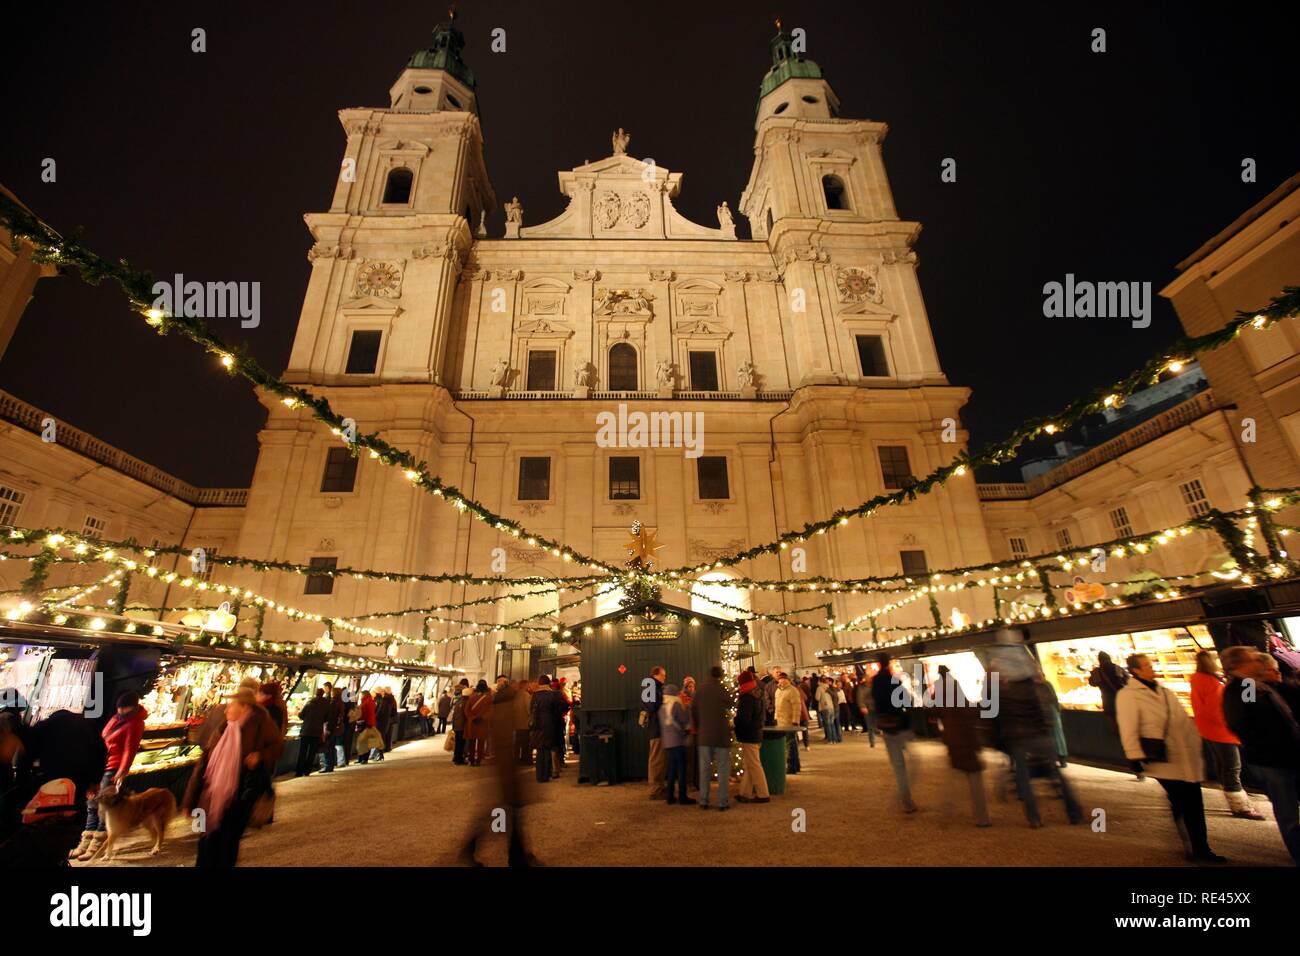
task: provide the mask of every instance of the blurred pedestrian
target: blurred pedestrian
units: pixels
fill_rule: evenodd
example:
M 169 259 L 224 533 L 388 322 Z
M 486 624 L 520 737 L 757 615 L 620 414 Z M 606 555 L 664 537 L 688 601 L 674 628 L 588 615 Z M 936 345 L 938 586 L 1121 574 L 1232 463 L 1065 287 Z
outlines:
M 357 763 L 366 764 L 372 759 L 380 762 L 383 758 L 382 748 L 383 740 L 377 726 L 377 706 L 373 696 L 369 690 L 363 690 L 359 701 L 360 717 L 355 726 L 356 731 L 355 746 L 358 752 Z
M 937 714 L 941 723 L 941 735 L 948 752 L 950 766 L 965 778 L 970 794 L 976 825 L 980 827 L 990 826 L 980 750 L 983 746 L 983 724 L 978 706 L 970 701 L 946 665 L 939 665 L 939 686 L 935 689 L 938 700 Z
M 800 689 L 793 683 L 785 672 L 778 671 L 774 713 L 775 727 L 786 732 L 787 762 L 787 773 L 793 774 L 798 773 L 801 769 L 797 737 L 804 711 Z
M 1176 827 L 1192 859 L 1200 862 L 1223 863 L 1225 858 L 1213 852 L 1208 843 L 1201 784 L 1204 779 L 1201 738 L 1176 695 L 1158 682 L 1149 658 L 1143 654 L 1135 654 L 1126 659 L 1131 679 L 1116 697 L 1119 730 L 1126 757 L 1156 779 L 1167 795 Z
M 1241 742 L 1246 762 L 1263 781 L 1281 837 L 1294 862 L 1300 866 L 1300 795 L 1297 788 L 1297 778 L 1300 773 L 1300 726 L 1296 714 L 1267 678 L 1275 664 L 1262 659 L 1268 656 L 1243 646 L 1232 646 L 1223 651 L 1220 657 L 1229 679 L 1222 696 L 1224 714 L 1227 725 Z
M 682 706 L 686 710 L 690 724 L 687 731 L 686 771 L 688 791 L 694 791 L 699 789 L 699 749 L 697 731 L 694 721 L 693 710 L 693 702 L 696 691 L 696 682 L 694 678 L 688 675 L 683 679 L 680 695 Z
M 1098 663 L 1090 673 L 1089 684 L 1099 690 L 1101 695 L 1103 714 L 1118 737 L 1118 726 L 1116 712 L 1116 696 L 1128 682 L 1128 676 L 1121 668 L 1114 664 L 1109 654 L 1103 651 L 1098 653 Z
M 664 752 L 660 722 L 660 713 L 667 676 L 664 666 L 655 666 L 650 673 L 651 684 L 645 686 L 645 692 L 642 696 L 641 726 L 645 729 L 649 741 L 648 772 L 649 796 L 651 800 L 663 799 L 667 792 L 665 781 L 666 777 L 667 758 Z
M 904 812 L 911 813 L 917 810 L 911 791 L 911 771 L 907 759 L 908 748 L 915 735 L 910 728 L 910 712 L 913 702 L 910 692 L 898 677 L 892 673 L 890 656 L 883 652 L 876 657 L 880 669 L 872 682 L 872 712 L 875 716 L 877 725 L 883 736 Z
M 491 773 L 477 790 L 481 797 L 467 841 L 461 848 L 461 861 L 477 866 L 476 852 L 483 841 L 494 839 L 498 833 L 508 833 L 507 866 L 532 866 L 538 863 L 530 850 L 524 833 L 523 810 L 529 799 L 530 792 L 526 776 L 521 776 L 512 757 L 514 753 L 517 701 L 528 697 L 523 680 L 513 684 L 507 679 L 500 679 L 492 699 L 492 718 L 489 722 L 494 757 Z M 499 813 L 505 810 L 505 819 L 501 822 Z
M 864 676 L 859 679 L 854 689 L 854 700 L 863 728 L 863 732 L 867 734 L 869 739 L 869 745 L 874 748 L 877 731 L 875 719 L 871 709 L 871 681 Z
M 1264 815 L 1255 809 L 1242 784 L 1242 764 L 1239 738 L 1228 728 L 1224 715 L 1223 698 L 1225 682 L 1219 668 L 1218 656 L 1213 651 L 1203 650 L 1196 654 L 1196 670 L 1189 678 L 1193 716 L 1198 731 L 1210 752 L 1215 768 L 1215 776 L 1222 789 L 1229 808 L 1234 816 L 1256 820 L 1265 820 Z
M 465 730 L 465 709 L 469 702 L 471 694 L 468 679 L 462 678 L 455 689 L 451 713 L 451 717 L 453 740 L 453 764 L 466 765 L 466 758 L 467 744 Z
M 825 741 L 829 743 L 839 742 L 838 727 L 838 703 L 832 680 L 828 677 L 821 677 L 815 689 L 814 698 Z
M 437 734 L 445 734 L 447 727 L 447 722 L 452 710 L 452 699 L 450 693 L 445 688 L 440 695 L 437 704 L 437 709 L 438 723 L 436 731 Z

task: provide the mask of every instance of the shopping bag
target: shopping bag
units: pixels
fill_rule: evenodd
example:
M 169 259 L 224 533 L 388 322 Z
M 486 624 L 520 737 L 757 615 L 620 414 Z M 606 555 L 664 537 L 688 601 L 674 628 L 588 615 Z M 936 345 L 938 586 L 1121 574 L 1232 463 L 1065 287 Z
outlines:
M 455 745 L 455 730 L 448 730 L 445 736 L 444 745 L 444 750 L 449 751 L 454 751 Z

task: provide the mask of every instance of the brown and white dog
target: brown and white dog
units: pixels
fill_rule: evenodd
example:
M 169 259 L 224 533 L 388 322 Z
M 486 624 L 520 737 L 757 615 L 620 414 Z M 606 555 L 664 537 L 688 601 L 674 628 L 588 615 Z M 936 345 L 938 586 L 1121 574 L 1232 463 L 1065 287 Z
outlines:
M 176 799 L 170 791 L 162 788 L 151 788 L 139 794 L 120 793 L 114 785 L 110 784 L 101 789 L 97 797 L 100 814 L 106 822 L 107 837 L 100 851 L 92 859 L 99 858 L 105 861 L 111 860 L 114 845 L 118 839 L 124 837 L 142 824 L 155 838 L 150 854 L 157 855 L 161 850 L 164 836 L 169 823 L 177 814 Z

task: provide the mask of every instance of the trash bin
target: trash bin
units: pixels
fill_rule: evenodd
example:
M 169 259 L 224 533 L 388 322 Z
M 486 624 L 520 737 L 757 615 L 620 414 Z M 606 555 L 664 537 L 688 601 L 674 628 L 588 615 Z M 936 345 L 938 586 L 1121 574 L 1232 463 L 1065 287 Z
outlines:
M 785 792 L 788 741 L 789 735 L 798 731 L 765 727 L 763 740 L 760 746 L 760 758 L 770 795 L 779 795 Z
M 618 783 L 617 768 L 617 750 L 613 728 L 598 728 L 593 731 L 581 735 L 579 755 L 580 777 L 595 785 L 609 785 Z

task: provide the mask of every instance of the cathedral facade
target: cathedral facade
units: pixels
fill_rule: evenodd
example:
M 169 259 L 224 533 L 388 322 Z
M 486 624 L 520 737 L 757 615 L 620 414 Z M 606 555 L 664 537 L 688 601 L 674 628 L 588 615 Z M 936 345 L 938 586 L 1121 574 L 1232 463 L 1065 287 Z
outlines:
M 948 383 L 940 367 L 917 277 L 917 223 L 898 218 L 882 158 L 885 124 L 841 117 L 836 95 L 816 64 L 793 51 L 788 35 L 778 32 L 759 94 L 752 173 L 737 205 L 719 205 L 717 226 L 690 222 L 673 207 L 684 175 L 633 157 L 625 130 L 612 133 L 609 156 L 558 173 L 569 207 L 551 222 L 529 224 L 518 198 L 505 202 L 506 236 L 488 237 L 482 223 L 499 202 L 487 172 L 473 74 L 461 58 L 462 36 L 446 23 L 398 76 L 387 107 L 340 111 L 347 142 L 329 211 L 309 214 L 312 270 L 285 378 L 323 395 L 363 433 L 376 432 L 490 510 L 610 563 L 621 564 L 631 522 L 659 529 L 659 567 L 694 564 L 774 539 L 778 533 L 905 484 L 949 461 L 965 446 L 958 413 L 970 392 Z M 234 552 L 306 563 L 432 573 L 575 574 L 574 568 L 411 487 L 399 471 L 349 455 L 346 445 L 303 413 L 270 399 L 259 459 Z M 968 475 L 919 500 L 736 569 L 757 579 L 908 574 L 991 559 L 973 477 Z M 459 603 L 489 593 L 483 588 L 337 579 L 326 594 L 303 594 L 302 579 L 250 575 L 241 583 L 290 606 L 342 616 L 380 609 Z M 577 621 L 611 608 L 616 596 L 587 591 L 458 611 L 467 620 L 496 625 L 592 595 L 563 618 Z M 753 610 L 790 614 L 820 625 L 864 611 L 839 597 L 756 591 Z M 755 635 L 762 657 L 793 663 L 811 656 L 800 631 L 760 622 Z M 489 670 L 496 641 L 522 639 L 508 632 L 435 647 L 439 662 Z M 309 640 L 311 624 L 268 620 L 267 636 Z M 719 591 L 732 604 L 751 606 L 747 591 Z M 746 216 L 753 239 L 736 238 L 735 216 Z M 458 625 L 434 624 L 431 639 L 459 634 Z M 934 620 L 924 603 L 912 610 L 919 626 Z M 693 597 L 668 591 L 666 600 L 686 605 Z M 422 633 L 417 617 L 403 626 L 413 636 Z

